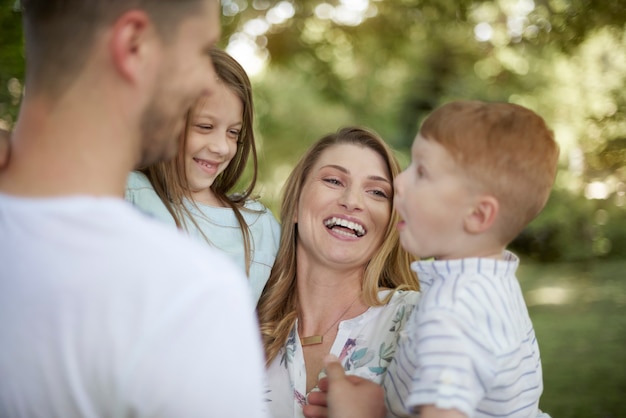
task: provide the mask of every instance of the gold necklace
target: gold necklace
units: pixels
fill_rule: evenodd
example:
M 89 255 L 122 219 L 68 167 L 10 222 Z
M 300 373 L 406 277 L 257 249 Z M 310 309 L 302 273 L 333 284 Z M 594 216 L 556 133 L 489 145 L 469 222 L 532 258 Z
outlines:
M 306 337 L 301 337 L 300 340 L 302 346 L 306 346 L 320 344 L 323 342 L 323 338 L 342 318 L 350 309 L 359 298 L 360 292 L 355 299 L 351 303 L 341 314 L 330 326 L 323 334 L 319 335 L 314 335 Z

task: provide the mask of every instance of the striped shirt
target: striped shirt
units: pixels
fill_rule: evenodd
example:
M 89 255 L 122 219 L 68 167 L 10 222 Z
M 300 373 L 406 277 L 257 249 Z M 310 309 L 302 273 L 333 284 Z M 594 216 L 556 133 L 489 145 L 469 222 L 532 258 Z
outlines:
M 512 253 L 505 251 L 503 260 L 477 258 L 441 261 L 421 261 L 413 263 L 412 268 L 418 274 L 423 294 L 418 308 L 414 312 L 401 337 L 397 354 L 390 365 L 384 381 L 389 416 L 407 416 L 407 411 L 416 411 L 420 405 L 432 404 L 440 408 L 458 410 L 470 417 L 537 417 L 538 403 L 543 387 L 539 350 L 534 331 L 515 272 L 520 260 Z

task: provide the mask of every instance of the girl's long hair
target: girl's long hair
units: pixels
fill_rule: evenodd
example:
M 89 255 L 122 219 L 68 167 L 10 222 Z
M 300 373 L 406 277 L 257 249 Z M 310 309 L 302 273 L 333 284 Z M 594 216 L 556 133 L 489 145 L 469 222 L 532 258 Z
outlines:
M 242 214 L 246 201 L 250 199 L 257 180 L 258 161 L 253 126 L 253 102 L 251 84 L 245 71 L 238 62 L 225 52 L 214 47 L 210 53 L 217 76 L 241 101 L 243 110 L 241 131 L 238 140 L 236 153 L 224 171 L 218 175 L 210 188 L 220 201 L 233 210 L 239 224 L 244 244 L 246 272 L 248 275 L 254 249 L 249 228 Z M 177 157 L 172 160 L 151 165 L 139 170 L 147 176 L 156 192 L 174 219 L 179 228 L 188 230 L 188 221 L 195 226 L 207 242 L 212 243 L 202 231 L 184 201 L 196 205 L 190 193 L 186 178 L 184 153 L 187 135 L 194 118 L 194 112 L 204 106 L 204 99 L 199 99 L 187 114 L 185 128 L 180 137 Z M 252 173 L 251 180 L 242 192 L 229 194 L 243 174 L 250 157 L 252 162 Z

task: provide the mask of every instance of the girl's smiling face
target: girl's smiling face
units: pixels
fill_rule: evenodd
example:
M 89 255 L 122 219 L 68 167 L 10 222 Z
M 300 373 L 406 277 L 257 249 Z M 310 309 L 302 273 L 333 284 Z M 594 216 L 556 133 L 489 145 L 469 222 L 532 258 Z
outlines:
M 243 104 L 239 97 L 223 83 L 219 82 L 216 91 L 201 102 L 194 110 L 193 117 L 188 130 L 185 146 L 185 169 L 187 181 L 192 197 L 196 202 L 218 206 L 222 206 L 210 188 L 214 181 L 226 168 L 236 153 L 240 134 L 242 127 Z

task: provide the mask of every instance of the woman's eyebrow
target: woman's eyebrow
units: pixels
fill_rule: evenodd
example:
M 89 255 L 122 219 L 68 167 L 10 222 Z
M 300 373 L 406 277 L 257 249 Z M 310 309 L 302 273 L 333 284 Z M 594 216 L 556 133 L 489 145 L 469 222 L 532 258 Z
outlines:
M 368 176 L 368 179 L 376 181 L 379 181 L 387 183 L 391 185 L 391 181 L 384 177 L 379 176 L 375 175 L 371 175 L 373 176 Z
M 321 169 L 326 168 L 333 168 L 338 170 L 344 173 L 349 174 L 350 174 L 349 169 L 348 171 L 345 167 L 333 164 L 327 164 L 329 165 L 322 166 Z

